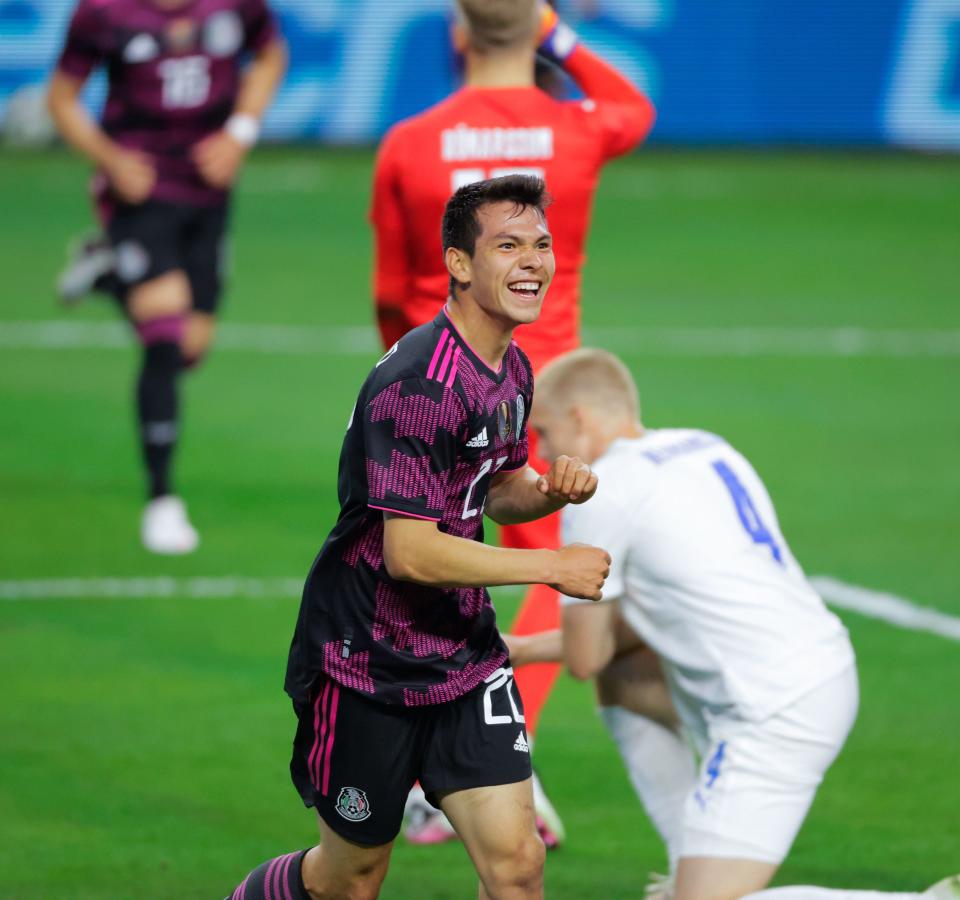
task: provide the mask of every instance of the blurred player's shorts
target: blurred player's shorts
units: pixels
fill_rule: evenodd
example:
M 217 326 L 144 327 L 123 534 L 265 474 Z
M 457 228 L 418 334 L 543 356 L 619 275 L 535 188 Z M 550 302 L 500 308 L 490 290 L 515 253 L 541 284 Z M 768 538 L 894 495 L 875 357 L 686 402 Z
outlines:
M 858 679 L 854 665 L 762 722 L 752 722 L 721 716 L 711 719 L 707 734 L 693 735 L 702 759 L 698 781 L 686 804 L 680 856 L 739 858 L 778 863 L 785 858 L 808 811 L 822 778 L 842 747 L 856 719 L 859 701 Z

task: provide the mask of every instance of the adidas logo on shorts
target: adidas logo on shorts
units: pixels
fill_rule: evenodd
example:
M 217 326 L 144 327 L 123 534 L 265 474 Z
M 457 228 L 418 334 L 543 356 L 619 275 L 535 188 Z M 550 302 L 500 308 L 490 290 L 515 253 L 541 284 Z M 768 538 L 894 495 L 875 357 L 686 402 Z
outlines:
M 514 750 L 525 753 L 529 753 L 529 744 L 521 730 L 513 746 Z
M 489 441 L 486 426 L 481 431 L 468 441 L 466 445 L 467 448 L 484 448 L 489 445 Z

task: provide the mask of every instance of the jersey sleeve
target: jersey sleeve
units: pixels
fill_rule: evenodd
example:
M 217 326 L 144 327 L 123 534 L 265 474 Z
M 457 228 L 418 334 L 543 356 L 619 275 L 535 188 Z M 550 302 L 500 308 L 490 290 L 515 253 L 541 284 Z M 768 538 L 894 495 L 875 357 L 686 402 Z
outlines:
M 574 51 L 564 64 L 564 68 L 586 95 L 587 99 L 579 103 L 586 126 L 597 133 L 601 144 L 601 157 L 605 160 L 627 153 L 643 141 L 654 124 L 655 111 L 651 100 L 615 68 L 581 44 Z
M 375 165 L 370 217 L 374 233 L 375 254 L 373 277 L 374 300 L 378 308 L 402 309 L 409 292 L 411 272 L 405 240 L 407 229 L 402 205 L 399 149 L 397 134 L 393 130 L 385 138 L 379 149 Z
M 364 408 L 364 442 L 368 488 L 368 505 L 372 508 L 408 516 L 436 521 L 442 518 L 460 446 L 465 438 L 467 418 L 463 405 L 456 393 L 438 382 L 421 378 L 411 378 L 392 383 L 380 390 Z
M 563 509 L 561 520 L 562 545 L 581 543 L 602 548 L 611 555 L 610 571 L 602 590 L 602 601 L 615 601 L 625 594 L 625 574 L 629 545 L 629 513 L 616 496 L 617 486 L 615 482 L 605 482 L 601 473 L 597 492 L 590 500 L 580 505 L 569 505 Z M 567 605 L 592 602 L 561 595 L 561 605 Z
M 58 70 L 77 79 L 86 80 L 94 69 L 105 60 L 105 49 L 102 42 L 104 31 L 94 7 L 88 0 L 80 0 L 74 11 L 69 24 L 64 46 L 57 64 Z
M 274 14 L 264 0 L 248 0 L 244 16 L 244 49 L 255 53 L 261 50 L 281 35 Z

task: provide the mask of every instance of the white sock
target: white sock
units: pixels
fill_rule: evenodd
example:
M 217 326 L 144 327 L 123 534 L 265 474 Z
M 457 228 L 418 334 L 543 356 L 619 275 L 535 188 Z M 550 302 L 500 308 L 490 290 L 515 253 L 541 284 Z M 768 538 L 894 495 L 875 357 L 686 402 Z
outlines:
M 666 845 L 671 871 L 675 871 L 680 841 L 685 801 L 697 778 L 697 766 L 693 752 L 686 742 L 674 732 L 662 725 L 618 706 L 599 707 L 600 716 L 617 745 L 634 788 L 646 812 Z
M 842 900 L 889 900 L 889 898 L 901 898 L 901 900 L 918 900 L 923 896 L 918 893 L 894 893 L 871 891 L 834 889 L 808 886 L 790 886 L 760 891 L 747 896 L 742 900 Z

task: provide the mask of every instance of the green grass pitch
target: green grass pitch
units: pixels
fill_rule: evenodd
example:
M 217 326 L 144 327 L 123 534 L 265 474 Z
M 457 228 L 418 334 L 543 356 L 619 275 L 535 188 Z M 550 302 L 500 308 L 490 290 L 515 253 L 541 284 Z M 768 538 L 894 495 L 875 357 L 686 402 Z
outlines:
M 960 161 L 936 157 L 654 152 L 619 161 L 607 171 L 598 197 L 584 286 L 584 321 L 624 356 L 637 376 L 649 425 L 696 425 L 720 431 L 751 458 L 771 488 L 787 537 L 807 570 L 898 594 L 958 616 L 960 556 L 960 356 Z M 204 541 L 190 559 L 153 559 L 137 543 L 141 490 L 130 403 L 136 356 L 132 348 L 35 349 L 16 345 L 9 323 L 63 318 L 50 289 L 66 240 L 89 224 L 84 165 L 60 153 L 0 155 L 0 410 L 0 580 L 111 576 L 302 576 L 336 515 L 336 456 L 356 390 L 376 354 L 346 351 L 340 328 L 369 325 L 370 241 L 365 219 L 372 156 L 366 153 L 265 150 L 255 153 L 236 197 L 232 279 L 224 322 L 311 326 L 317 346 L 285 354 L 218 349 L 186 387 L 186 424 L 176 475 Z M 294 719 L 280 685 L 297 601 L 280 595 L 249 599 L 140 599 L 121 597 L 0 602 L 0 898 L 221 898 L 260 860 L 314 842 L 314 826 L 286 775 Z M 955 642 L 844 613 L 858 653 L 863 697 L 858 725 L 826 781 L 777 882 L 914 890 L 960 868 L 960 649 Z M 568 828 L 569 843 L 547 860 L 549 898 L 637 898 L 647 869 L 664 867 L 662 853 L 595 716 L 588 687 L 564 678 L 543 715 L 537 764 Z M 932 333 L 931 351 L 843 356 L 817 350 L 722 352 L 722 329 L 829 329 Z M 382 896 L 415 900 L 474 896 L 474 874 L 459 844 L 420 850 L 398 842 Z M 686 353 L 650 335 L 718 334 L 719 347 Z M 95 301 L 70 314 L 78 324 L 115 320 L 114 311 Z M 501 622 L 510 621 L 518 593 L 499 594 Z

